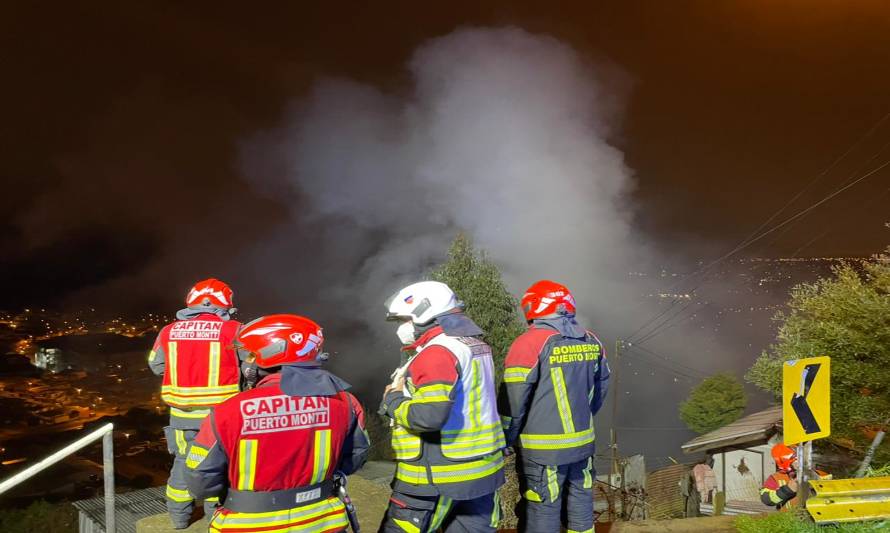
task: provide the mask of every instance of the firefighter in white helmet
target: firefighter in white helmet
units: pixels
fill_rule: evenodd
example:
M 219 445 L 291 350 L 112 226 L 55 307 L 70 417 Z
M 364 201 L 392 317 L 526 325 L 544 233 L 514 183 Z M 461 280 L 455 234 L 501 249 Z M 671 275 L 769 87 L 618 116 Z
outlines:
M 386 414 L 394 420 L 392 444 L 397 460 L 397 469 L 392 483 L 393 493 L 380 530 L 386 532 L 431 532 L 441 528 L 445 531 L 495 532 L 501 511 L 495 491 L 504 483 L 502 451 L 505 441 L 497 411 L 491 348 L 481 340 L 483 331 L 464 314 L 454 292 L 442 282 L 426 281 L 406 286 L 386 301 L 387 319 L 399 322 L 397 334 L 406 351 L 416 351 L 385 391 L 383 402 Z

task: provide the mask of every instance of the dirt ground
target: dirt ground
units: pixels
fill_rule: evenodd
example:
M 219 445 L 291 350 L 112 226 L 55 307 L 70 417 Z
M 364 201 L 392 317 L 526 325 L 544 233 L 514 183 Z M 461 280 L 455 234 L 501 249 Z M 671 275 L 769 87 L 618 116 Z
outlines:
M 383 517 L 391 491 L 387 483 L 391 476 L 392 466 L 384 462 L 370 462 L 366 470 L 349 478 L 349 493 L 357 509 L 363 531 L 375 531 Z M 733 523 L 734 517 L 707 517 L 688 519 L 664 520 L 652 520 L 612 524 L 596 524 L 595 533 L 736 533 Z M 374 482 L 364 478 L 363 475 L 373 478 Z
M 348 492 L 356 507 L 360 523 L 364 531 L 376 531 L 384 515 L 391 491 L 388 485 L 394 467 L 391 462 L 370 462 L 360 474 L 349 477 Z M 705 517 L 692 519 L 628 522 L 613 524 L 596 524 L 595 533 L 734 533 L 733 517 Z M 144 520 L 140 525 L 139 532 L 164 533 L 169 532 L 169 520 L 164 514 Z M 206 523 L 200 522 L 193 525 L 196 531 L 206 531 Z M 507 529 L 503 532 L 516 531 Z
M 666 520 L 650 520 L 618 523 L 609 529 L 609 524 L 597 524 L 595 533 L 681 533 L 734 533 L 738 530 L 733 526 L 735 517 L 729 516 L 720 516 L 718 517 L 707 517 Z
M 348 490 L 349 494 L 356 508 L 360 523 L 363 531 L 375 531 L 380 523 L 386 510 L 391 490 L 388 486 L 373 482 L 356 475 L 349 477 Z

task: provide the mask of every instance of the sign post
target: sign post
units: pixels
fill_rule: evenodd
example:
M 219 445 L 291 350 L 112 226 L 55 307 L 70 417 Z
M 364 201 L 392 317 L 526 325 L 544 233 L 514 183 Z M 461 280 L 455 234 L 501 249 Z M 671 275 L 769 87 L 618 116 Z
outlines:
M 824 438 L 830 435 L 830 357 L 823 356 L 786 361 L 783 367 L 783 427 L 784 443 L 789 446 L 797 444 L 799 496 L 802 508 L 805 506 L 809 490 L 808 482 L 811 477 L 812 463 L 812 440 Z

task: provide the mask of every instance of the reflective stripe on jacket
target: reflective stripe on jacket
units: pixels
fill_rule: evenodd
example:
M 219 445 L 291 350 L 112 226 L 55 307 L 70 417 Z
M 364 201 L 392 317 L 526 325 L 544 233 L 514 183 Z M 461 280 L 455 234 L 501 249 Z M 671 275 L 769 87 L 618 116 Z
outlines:
M 207 313 L 188 320 L 179 320 L 167 325 L 161 330 L 149 355 L 149 366 L 157 373 L 163 373 L 161 397 L 171 408 L 171 419 L 194 420 L 193 428 L 208 414 L 209 408 L 222 402 L 239 392 L 240 374 L 239 361 L 232 345 L 240 325 L 237 321 L 223 319 L 213 314 Z
M 591 333 L 580 339 L 564 337 L 555 330 L 546 326 L 533 325 L 513 343 L 505 363 L 504 381 L 510 411 L 505 419 L 508 443 L 518 446 L 522 451 L 523 457 L 545 465 L 573 464 L 594 454 L 594 433 L 593 416 L 600 406 L 606 390 L 609 371 L 601 342 Z
M 384 398 L 388 413 L 394 420 L 392 443 L 398 463 L 393 486 L 395 490 L 414 495 L 441 495 L 455 499 L 468 499 L 490 493 L 503 483 L 503 456 L 501 451 L 505 442 L 497 413 L 493 366 L 490 347 L 481 340 L 470 337 L 454 337 L 444 334 L 441 327 L 435 327 L 420 338 L 415 348 L 419 350 L 408 366 L 405 393 L 391 392 Z
M 241 393 L 218 406 L 206 420 L 189 449 L 186 462 L 189 491 L 200 499 L 224 494 L 228 488 L 252 492 L 264 492 L 303 488 L 330 480 L 337 470 L 349 475 L 364 464 L 369 446 L 362 409 L 355 397 L 343 390 L 335 396 L 287 396 L 281 390 L 279 373 L 262 380 L 255 389 Z M 211 519 L 210 530 L 223 532 L 284 531 L 294 530 L 318 532 L 341 531 L 348 526 L 344 505 L 332 495 L 318 501 L 285 509 L 277 508 L 262 512 L 236 512 L 226 508 L 223 500 L 221 510 Z
M 779 509 L 796 506 L 796 500 L 797 492 L 788 486 L 791 479 L 788 473 L 779 471 L 770 475 L 764 483 L 760 490 L 761 500 L 765 505 L 775 507 Z M 817 470 L 815 472 L 817 479 L 829 479 L 832 477 L 825 472 Z

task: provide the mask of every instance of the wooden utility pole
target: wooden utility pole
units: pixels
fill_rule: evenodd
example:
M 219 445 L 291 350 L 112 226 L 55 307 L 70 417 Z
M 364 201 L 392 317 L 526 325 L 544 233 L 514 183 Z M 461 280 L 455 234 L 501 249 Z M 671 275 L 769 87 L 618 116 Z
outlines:
M 610 370 L 611 368 L 612 408 L 612 426 L 610 434 L 611 460 L 611 464 L 610 485 L 614 485 L 615 477 L 619 472 L 618 456 L 617 417 L 618 396 L 617 392 L 619 383 L 618 378 L 618 362 L 620 350 L 623 344 L 619 338 L 615 344 L 615 351 L 611 359 Z M 617 499 L 613 499 L 613 501 L 617 503 Z

